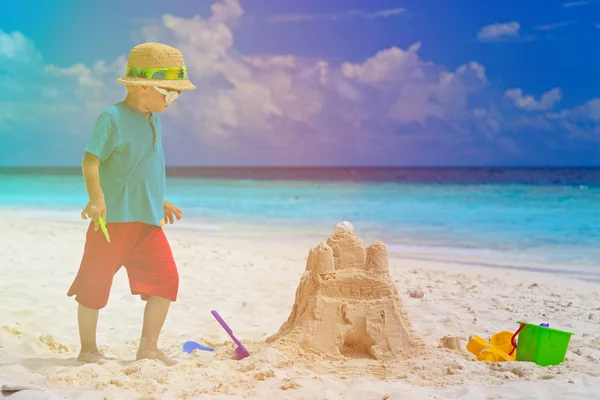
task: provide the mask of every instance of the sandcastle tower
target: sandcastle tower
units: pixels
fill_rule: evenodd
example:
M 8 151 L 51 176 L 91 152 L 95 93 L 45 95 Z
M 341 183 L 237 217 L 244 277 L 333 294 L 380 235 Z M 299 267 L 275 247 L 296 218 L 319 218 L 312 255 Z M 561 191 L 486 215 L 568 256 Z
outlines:
M 410 350 L 418 343 L 396 287 L 390 278 L 387 249 L 383 243 L 377 241 L 365 248 L 364 242 L 354 234 L 352 224 L 345 221 L 337 225 L 333 235 L 310 250 L 306 265 L 306 271 L 302 276 L 296 292 L 295 302 L 289 317 L 276 334 L 268 338 L 266 342 L 283 346 L 297 346 L 301 349 L 327 355 L 382 360 L 405 358 Z

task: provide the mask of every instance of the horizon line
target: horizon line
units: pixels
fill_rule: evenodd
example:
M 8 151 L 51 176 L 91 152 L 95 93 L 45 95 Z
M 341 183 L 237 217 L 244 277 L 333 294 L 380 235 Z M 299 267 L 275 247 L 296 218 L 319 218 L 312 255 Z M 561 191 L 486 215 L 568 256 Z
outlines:
M 371 169 L 380 168 L 532 168 L 530 169 L 539 168 L 600 168 L 600 164 L 595 164 L 587 165 L 583 164 L 579 165 L 561 165 L 557 164 L 539 165 L 497 164 L 492 165 L 239 165 L 198 165 L 176 166 L 166 166 L 166 169 L 212 169 L 216 168 L 255 169 L 259 168 L 264 169 L 288 169 L 311 168 L 333 169 L 338 168 L 367 168 Z M 9 165 L 7 166 L 0 166 L 0 171 L 7 169 L 80 169 L 82 165 L 63 166 L 41 165 L 26 165 L 22 166 L 16 165 Z

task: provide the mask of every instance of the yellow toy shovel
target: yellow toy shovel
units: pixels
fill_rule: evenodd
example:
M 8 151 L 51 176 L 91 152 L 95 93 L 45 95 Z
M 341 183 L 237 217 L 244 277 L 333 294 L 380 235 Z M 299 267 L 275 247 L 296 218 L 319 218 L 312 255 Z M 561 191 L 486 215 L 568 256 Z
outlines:
M 103 233 L 108 243 L 110 243 L 110 239 L 104 220 L 101 218 L 103 217 L 98 217 L 98 222 Z

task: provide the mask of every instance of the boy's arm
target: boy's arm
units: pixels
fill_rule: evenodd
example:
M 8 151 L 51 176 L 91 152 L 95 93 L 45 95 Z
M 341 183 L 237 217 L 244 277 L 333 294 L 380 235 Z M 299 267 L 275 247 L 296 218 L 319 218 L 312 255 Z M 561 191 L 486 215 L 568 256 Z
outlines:
M 171 224 L 173 224 L 175 218 L 179 221 L 182 217 L 182 210 L 173 204 L 169 202 L 166 200 L 164 200 L 164 217 L 165 217 L 161 222 L 161 227 L 164 223 L 168 222 Z
M 104 200 L 104 195 L 100 183 L 100 178 L 99 171 L 100 161 L 97 156 L 89 152 L 85 152 L 82 163 L 82 172 L 87 191 L 90 202 L 95 202 L 99 200 Z
M 100 183 L 100 178 L 99 171 L 100 161 L 97 156 L 88 152 L 85 152 L 82 163 L 82 169 L 84 180 L 88 195 L 90 201 L 81 214 L 82 218 L 85 219 L 89 216 L 92 221 L 94 221 L 94 230 L 98 230 L 98 218 L 102 217 L 105 221 L 106 217 L 106 206 L 102 189 Z
M 91 136 L 86 146 L 82 162 L 82 168 L 83 176 L 89 199 L 89 202 L 81 214 L 82 218 L 86 220 L 88 216 L 95 222 L 94 227 L 97 231 L 98 225 L 98 217 L 102 217 L 106 221 L 106 207 L 103 190 L 101 188 L 99 171 L 100 163 L 105 161 L 109 158 L 116 146 L 119 138 L 116 124 L 111 114 L 107 112 L 103 112 L 97 119 Z

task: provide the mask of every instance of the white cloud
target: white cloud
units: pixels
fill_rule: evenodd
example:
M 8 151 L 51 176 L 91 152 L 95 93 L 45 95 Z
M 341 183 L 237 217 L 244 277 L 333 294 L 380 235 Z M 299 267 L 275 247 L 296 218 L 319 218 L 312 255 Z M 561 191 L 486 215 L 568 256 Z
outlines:
M 584 6 L 590 3 L 590 1 L 576 1 L 572 2 L 569 2 L 563 3 L 563 7 L 566 8 L 576 7 L 580 6 Z
M 14 62 L 27 63 L 39 61 L 42 58 L 35 48 L 35 46 L 31 40 L 25 37 L 22 33 L 18 32 L 7 33 L 0 29 L 0 60 L 7 59 Z
M 211 7 L 212 15 L 209 22 L 216 23 L 234 24 L 243 16 L 244 12 L 237 0 L 223 0 L 215 2 Z
M 519 37 L 520 25 L 519 23 L 515 21 L 504 23 L 496 23 L 488 25 L 482 27 L 478 33 L 478 39 L 481 41 L 499 41 L 507 39 L 514 39 Z
M 82 135 L 89 131 L 89 122 L 94 120 L 102 109 L 115 102 L 118 98 L 123 96 L 123 88 L 115 80 L 125 72 L 126 62 L 126 56 L 122 55 L 110 63 L 100 59 L 91 68 L 81 63 L 65 68 L 47 64 L 42 70 L 47 80 L 40 90 L 45 100 L 51 102 L 47 113 L 58 113 L 71 119 L 70 124 L 65 129 L 71 129 Z M 69 94 L 66 98 L 65 92 Z
M 279 23 L 296 22 L 307 21 L 321 19 L 337 19 L 339 16 L 339 14 L 322 14 L 314 13 L 312 14 L 283 14 L 274 16 L 270 18 L 271 22 Z
M 508 124 L 506 116 L 494 105 L 492 105 L 486 109 L 482 108 L 475 108 L 472 112 L 474 118 L 473 123 L 477 131 L 482 133 L 486 137 L 493 140 L 498 139 L 506 128 Z
M 600 97 L 591 99 L 582 105 L 573 108 L 560 111 L 560 112 L 547 115 L 548 119 L 557 121 L 562 124 L 569 132 L 575 136 L 591 139 L 596 141 L 600 140 Z
M 545 115 L 535 114 L 529 114 L 527 115 L 520 115 L 512 122 L 512 126 L 516 128 L 524 127 L 529 129 L 534 128 L 539 131 L 545 131 L 547 132 L 552 131 L 556 128 L 551 123 L 551 122 Z
M 406 12 L 406 8 L 392 8 L 394 9 L 390 9 L 382 10 L 370 13 L 366 13 L 366 17 L 368 18 L 387 17 L 401 14 L 402 13 Z
M 37 81 L 36 77 L 40 73 L 34 69 L 40 66 L 43 60 L 40 54 L 36 49 L 34 43 L 20 32 L 14 32 L 8 33 L 0 30 L 0 90 L 13 93 L 25 94 L 30 88 L 32 82 Z
M 536 26 L 535 28 L 540 31 L 547 31 L 554 30 L 562 28 L 567 27 L 576 23 L 575 21 L 564 21 L 566 22 L 561 22 L 557 23 L 540 25 Z
M 182 140 L 199 141 L 199 148 L 236 148 L 238 153 L 260 148 L 271 159 L 280 155 L 285 164 L 287 152 L 272 151 L 283 146 L 296 149 L 317 159 L 333 159 L 349 152 L 388 152 L 399 142 L 408 151 L 407 137 L 399 137 L 394 134 L 399 123 L 416 123 L 411 137 L 425 131 L 425 124 L 438 119 L 448 124 L 457 124 L 470 116 L 467 106 L 469 94 L 486 86 L 485 68 L 475 62 L 469 62 L 453 71 L 419 57 L 420 42 L 405 49 L 394 47 L 382 50 L 363 61 L 354 63 L 297 57 L 293 55 L 242 55 L 235 50 L 233 29 L 242 13 L 229 1 L 213 7 L 213 14 L 207 18 L 197 17 L 189 19 L 166 15 L 159 21 L 144 25 L 136 37 L 136 41 L 158 41 L 178 47 L 184 55 L 191 79 L 199 90 L 184 93 L 179 102 L 165 114 L 164 123 L 168 135 L 179 133 Z M 80 135 L 86 135 L 98 114 L 107 106 L 123 98 L 124 88 L 115 81 L 125 70 L 125 54 L 112 61 L 99 61 L 91 66 L 76 64 L 68 67 L 47 65 L 37 71 L 44 71 L 37 79 L 40 102 L 39 113 L 45 124 L 58 124 L 66 119 L 70 121 L 65 128 Z M 420 137 L 422 141 L 435 133 L 427 132 Z M 327 148 L 332 143 L 340 147 L 336 150 Z
M 562 96 L 562 90 L 559 88 L 553 88 L 542 94 L 539 101 L 535 100 L 533 96 L 529 95 L 524 96 L 522 89 L 518 88 L 510 89 L 505 92 L 505 98 L 511 99 L 514 105 L 519 108 L 528 111 L 538 111 L 551 109 L 555 104 L 561 100 Z
M 192 78 L 200 90 L 186 94 L 176 108 L 178 113 L 194 120 L 197 132 L 205 140 L 216 142 L 243 137 L 253 137 L 255 141 L 277 145 L 298 139 L 298 132 L 309 131 L 315 133 L 321 141 L 335 129 L 348 132 L 362 132 L 363 138 L 368 137 L 365 126 L 381 117 L 384 122 L 425 122 L 430 118 L 460 118 L 466 111 L 467 97 L 470 92 L 484 86 L 486 81 L 484 68 L 473 61 L 452 72 L 443 67 L 421 60 L 418 54 L 420 43 L 416 43 L 405 50 L 394 47 L 379 52 L 361 63 L 332 64 L 325 60 L 310 60 L 288 55 L 240 55 L 233 47 L 233 33 L 227 25 L 213 23 L 212 19 L 186 19 L 165 15 L 160 26 L 145 26 L 140 40 L 159 40 L 175 45 L 184 53 Z M 373 103 L 373 95 L 380 98 Z
M 333 13 L 310 13 L 288 14 L 277 15 L 271 18 L 270 21 L 278 23 L 285 22 L 294 22 L 314 20 L 333 20 L 357 18 L 373 19 L 376 18 L 384 18 L 401 14 L 406 12 L 406 8 L 394 8 L 390 9 L 386 9 L 372 12 L 367 12 L 359 10 L 351 10 Z
M 417 53 L 421 46 L 420 42 L 417 42 L 404 51 L 396 47 L 381 51 L 361 64 L 343 63 L 341 67 L 342 74 L 347 78 L 354 78 L 362 83 L 377 84 L 382 83 L 386 85 L 390 82 L 394 82 L 412 80 L 424 79 L 423 72 L 419 66 L 420 60 Z
M 582 105 L 575 107 L 571 109 L 564 110 L 559 113 L 550 114 L 549 117 L 556 119 L 556 118 L 569 119 L 575 121 L 582 121 L 586 120 L 595 122 L 600 123 L 600 98 L 593 98 Z
M 544 119 L 564 126 L 576 116 L 592 125 L 596 114 L 593 102 L 583 111 L 571 110 L 569 114 L 554 117 L 535 114 L 522 117 L 523 111 L 549 110 L 560 100 L 562 93 L 556 88 L 544 93 L 539 100 L 523 95 L 521 89 L 511 89 L 505 93 L 516 107 L 511 110 L 517 117 L 504 115 L 500 98 L 491 99 L 491 92 L 483 92 L 488 84 L 485 68 L 475 61 L 469 61 L 453 70 L 421 58 L 419 41 L 406 48 L 392 47 L 378 51 L 361 61 L 347 62 L 301 57 L 289 54 L 241 54 L 234 48 L 234 28 L 243 16 L 243 11 L 234 0 L 224 0 L 214 3 L 212 16 L 186 19 L 165 14 L 161 20 L 145 24 L 135 36 L 136 42 L 157 41 L 176 46 L 183 52 L 191 79 L 199 89 L 184 94 L 162 117 L 166 135 L 177 135 L 178 139 L 164 143 L 179 143 L 177 151 L 183 163 L 207 163 L 264 162 L 287 164 L 302 159 L 302 163 L 349 163 L 356 157 L 390 163 L 402 158 L 403 162 L 436 162 L 436 158 L 467 151 L 466 141 L 500 143 L 492 149 L 495 155 L 502 149 L 518 155 L 518 139 L 503 137 L 506 127 L 515 121 L 530 121 L 541 129 L 547 129 Z M 77 64 L 70 66 L 43 65 L 41 57 L 17 66 L 27 79 L 18 80 L 29 99 L 0 114 L 0 128 L 28 125 L 29 131 L 41 132 L 58 125 L 63 134 L 87 135 L 101 110 L 124 97 L 124 88 L 115 81 L 125 71 L 126 55 L 120 55 L 114 60 L 100 60 L 92 65 Z M 28 54 L 37 54 L 34 46 L 24 36 L 10 34 L 11 41 L 19 43 L 20 48 L 11 47 L 10 54 L 19 54 L 27 49 Z M 0 71 L 0 85 L 12 95 L 19 89 L 6 84 Z M 0 70 L 17 67 L 5 55 Z M 426 152 L 431 159 L 418 158 Z M 430 150 L 433 145 L 445 150 Z M 485 101 L 473 100 L 484 95 Z
M 600 98 L 593 98 L 581 106 L 576 107 L 575 109 L 569 112 L 569 114 L 578 116 L 600 124 Z
M 454 72 L 449 72 L 444 68 L 421 60 L 418 54 L 421 44 L 417 42 L 405 50 L 394 47 L 379 52 L 362 63 L 343 63 L 340 69 L 343 76 L 361 88 L 366 84 L 365 93 L 374 88 L 379 95 L 380 101 L 372 106 L 379 108 L 381 115 L 390 120 L 401 123 L 416 122 L 424 124 L 428 118 L 450 119 L 459 118 L 466 112 L 467 96 L 470 90 L 481 88 L 486 84 L 485 69 L 476 62 L 461 66 Z M 372 113 L 379 113 L 374 109 Z

